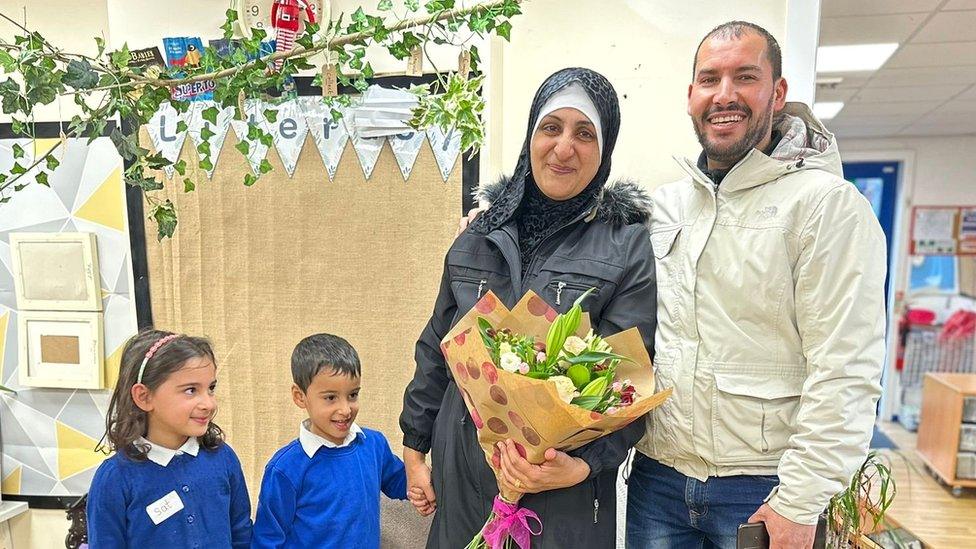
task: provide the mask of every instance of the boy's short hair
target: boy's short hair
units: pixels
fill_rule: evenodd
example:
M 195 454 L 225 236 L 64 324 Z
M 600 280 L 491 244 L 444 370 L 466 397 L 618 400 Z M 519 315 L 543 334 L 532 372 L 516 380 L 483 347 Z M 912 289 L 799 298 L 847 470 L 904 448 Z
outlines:
M 291 359 L 291 367 L 293 382 L 305 393 L 312 380 L 323 368 L 328 367 L 335 374 L 340 374 L 355 377 L 361 377 L 361 365 L 357 351 L 344 339 L 338 336 L 323 333 L 309 336 L 300 341 L 293 351 Z

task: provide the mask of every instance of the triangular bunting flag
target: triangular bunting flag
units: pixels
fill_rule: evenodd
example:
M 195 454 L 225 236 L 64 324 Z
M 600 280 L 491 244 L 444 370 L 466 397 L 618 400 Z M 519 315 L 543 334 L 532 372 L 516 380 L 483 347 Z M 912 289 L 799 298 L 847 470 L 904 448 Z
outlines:
M 439 127 L 433 126 L 427 130 L 427 136 L 437 163 L 442 175 L 444 182 L 448 180 L 461 149 L 461 137 L 460 132 L 453 128 L 445 132 Z
M 148 123 L 147 128 L 151 141 L 157 152 L 167 159 L 174 163 L 178 160 L 187 132 L 177 132 L 177 126 L 179 122 L 184 120 L 183 114 L 177 112 L 170 103 L 166 102 L 161 104 L 159 108 Z M 172 177 L 174 170 L 171 166 L 167 166 L 163 169 L 168 177 Z
M 365 179 L 369 179 L 377 162 L 386 138 L 379 137 L 368 138 L 352 135 L 352 143 L 364 173 Z
M 388 137 L 389 142 L 395 158 L 405 181 L 409 179 L 414 164 L 418 156 L 424 141 L 425 135 L 425 131 L 414 131 Z
M 245 115 L 247 119 L 243 121 L 239 120 L 234 120 L 230 123 L 239 141 L 247 142 L 249 146 L 247 157 L 249 163 L 255 175 L 260 175 L 260 166 L 267 154 L 269 146 L 261 143 L 258 139 L 248 139 L 249 124 L 254 124 L 265 132 L 269 133 L 268 123 L 263 113 L 264 103 L 258 100 L 250 99 L 245 102 Z
M 304 114 L 308 131 L 311 134 L 329 175 L 330 181 L 334 179 L 342 154 L 349 139 L 345 124 L 340 120 L 333 119 L 330 106 L 320 97 L 302 97 L 297 100 Z M 346 113 L 342 108 L 336 108 L 341 112 Z
M 187 115 L 188 134 L 194 145 L 198 147 L 205 141 L 209 143 L 210 149 L 210 154 L 209 158 L 212 164 L 212 168 L 206 171 L 208 178 L 212 178 L 225 139 L 230 127 L 230 123 L 234 116 L 234 109 L 230 107 L 222 109 L 215 101 L 203 100 L 191 103 Z M 215 107 L 218 111 L 215 125 L 203 117 L 203 111 Z M 213 135 L 208 134 L 207 139 L 203 139 L 202 134 L 205 128 Z
M 297 100 L 289 100 L 275 107 L 269 105 L 265 107 L 277 110 L 276 122 L 268 124 L 270 129 L 277 152 L 289 176 L 293 176 L 304 144 L 308 128 L 302 109 Z

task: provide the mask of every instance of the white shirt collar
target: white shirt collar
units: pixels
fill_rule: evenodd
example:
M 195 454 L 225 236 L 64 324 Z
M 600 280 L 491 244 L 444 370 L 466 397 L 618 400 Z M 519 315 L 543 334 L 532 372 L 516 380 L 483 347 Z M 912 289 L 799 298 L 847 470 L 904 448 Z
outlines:
M 299 441 L 306 454 L 311 458 L 320 447 L 324 446 L 328 448 L 342 448 L 350 445 L 358 435 L 364 435 L 363 431 L 355 422 L 351 424 L 349 432 L 346 436 L 342 444 L 336 444 L 311 432 L 310 427 L 310 419 L 306 419 L 301 422 L 299 437 Z
M 199 443 L 196 437 L 189 437 L 185 443 L 180 448 L 175 450 L 154 444 L 143 436 L 135 441 L 136 446 L 144 446 L 148 445 L 149 449 L 147 456 L 149 460 L 163 467 L 168 466 L 169 462 L 176 456 L 185 453 L 195 457 L 198 453 L 199 449 Z

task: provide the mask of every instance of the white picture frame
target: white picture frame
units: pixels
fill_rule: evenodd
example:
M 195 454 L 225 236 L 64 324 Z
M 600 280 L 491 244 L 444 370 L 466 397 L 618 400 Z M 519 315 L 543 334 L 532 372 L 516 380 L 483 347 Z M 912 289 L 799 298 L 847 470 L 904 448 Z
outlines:
M 48 233 L 10 232 L 10 250 L 17 305 L 19 310 L 70 311 L 84 311 L 93 312 L 102 310 L 102 299 L 95 233 L 81 232 Z
M 103 312 L 19 311 L 18 316 L 18 337 L 20 350 L 19 384 L 23 386 L 55 388 L 104 389 Z

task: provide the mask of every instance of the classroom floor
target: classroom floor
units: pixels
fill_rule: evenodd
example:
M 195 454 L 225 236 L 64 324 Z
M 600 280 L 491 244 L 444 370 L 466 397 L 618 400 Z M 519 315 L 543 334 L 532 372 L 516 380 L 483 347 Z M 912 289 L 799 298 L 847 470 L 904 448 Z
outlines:
M 929 546 L 936 549 L 976 548 L 976 489 L 966 489 L 961 497 L 954 497 L 948 487 L 943 486 L 925 471 L 923 464 L 915 452 L 916 434 L 908 431 L 896 423 L 883 423 L 878 427 L 899 446 L 897 450 L 889 451 L 898 489 L 898 493 L 888 515 L 896 522 L 913 533 Z

